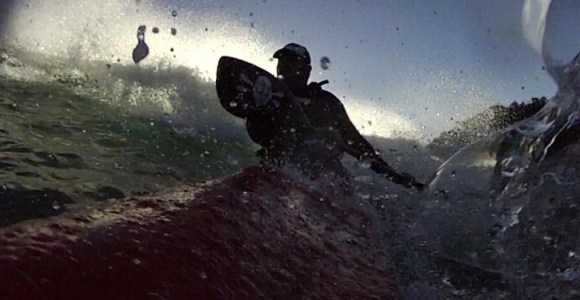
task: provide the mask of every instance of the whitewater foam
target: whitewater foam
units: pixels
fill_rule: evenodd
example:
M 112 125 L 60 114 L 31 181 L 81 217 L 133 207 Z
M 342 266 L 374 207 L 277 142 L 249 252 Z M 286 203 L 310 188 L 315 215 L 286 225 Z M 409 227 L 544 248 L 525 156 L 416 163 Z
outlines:
M 220 56 L 227 54 L 252 61 L 258 64 L 271 65 L 268 56 L 275 47 L 265 40 L 258 31 L 224 16 L 199 13 L 185 10 L 181 10 L 173 16 L 174 9 L 160 5 L 155 1 L 119 1 L 109 0 L 98 2 L 85 0 L 81 1 L 65 0 L 34 0 L 19 3 L 12 8 L 7 26 L 6 40 L 28 51 L 45 55 L 68 58 L 71 64 L 80 61 L 98 61 L 128 65 L 133 64 L 131 53 L 137 42 L 136 33 L 139 25 L 147 25 L 147 30 L 145 39 L 151 50 L 148 58 L 141 63 L 146 66 L 182 66 L 199 69 L 201 74 L 206 78 L 215 79 L 215 67 Z

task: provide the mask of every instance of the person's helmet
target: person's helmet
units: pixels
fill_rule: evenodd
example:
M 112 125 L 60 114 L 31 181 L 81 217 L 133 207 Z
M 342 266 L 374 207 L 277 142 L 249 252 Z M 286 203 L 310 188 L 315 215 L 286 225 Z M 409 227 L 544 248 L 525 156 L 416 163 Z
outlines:
M 310 55 L 305 47 L 295 43 L 291 43 L 278 50 L 274 53 L 273 57 L 279 59 L 285 57 L 297 58 L 305 62 L 305 64 L 310 65 L 311 61 Z

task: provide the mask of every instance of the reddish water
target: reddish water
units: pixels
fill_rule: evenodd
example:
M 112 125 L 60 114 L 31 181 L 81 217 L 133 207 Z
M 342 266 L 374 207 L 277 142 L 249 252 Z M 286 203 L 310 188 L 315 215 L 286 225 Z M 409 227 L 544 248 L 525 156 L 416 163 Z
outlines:
M 117 200 L 87 211 L 40 221 L 28 222 L 0 229 L 0 299 L 243 299 L 254 298 L 277 299 L 398 299 L 394 272 L 375 224 L 362 213 L 338 208 L 329 199 L 308 191 L 306 186 L 289 179 L 275 171 L 266 171 L 255 167 L 222 181 L 205 183 L 148 197 Z

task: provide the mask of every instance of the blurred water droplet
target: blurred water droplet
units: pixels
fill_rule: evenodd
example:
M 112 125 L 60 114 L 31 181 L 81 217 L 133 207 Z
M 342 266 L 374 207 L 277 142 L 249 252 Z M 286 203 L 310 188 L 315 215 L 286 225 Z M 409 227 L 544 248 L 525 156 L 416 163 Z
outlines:
M 138 44 L 134 49 L 132 54 L 133 62 L 138 63 L 149 55 L 149 48 L 147 44 L 145 42 L 145 38 L 146 26 L 142 25 L 138 27 L 137 36 L 138 40 Z M 108 64 L 107 66 L 110 68 Z
M 54 201 L 52 204 L 52 208 L 55 210 L 59 210 L 61 207 L 59 203 L 57 202 L 59 201 Z
M 173 18 L 174 17 L 177 17 L 178 13 L 176 10 L 173 10 L 171 14 Z
M 320 67 L 324 70 L 328 70 L 329 68 L 330 63 L 330 59 L 326 56 L 322 56 L 320 59 Z

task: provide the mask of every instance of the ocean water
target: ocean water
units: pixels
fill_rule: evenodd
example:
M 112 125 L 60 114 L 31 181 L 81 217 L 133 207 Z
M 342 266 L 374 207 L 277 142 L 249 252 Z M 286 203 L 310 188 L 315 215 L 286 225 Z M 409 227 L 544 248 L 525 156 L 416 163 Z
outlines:
M 486 137 L 463 149 L 449 159 L 432 154 L 424 141 L 408 135 L 388 138 L 368 137 L 371 142 L 395 168 L 409 172 L 431 185 L 421 193 L 392 184 L 366 170 L 365 166 L 345 158 L 345 164 L 354 176 L 355 192 L 350 199 L 382 226 L 385 244 L 395 263 L 402 293 L 409 299 L 572 299 L 580 297 L 580 246 L 578 188 L 580 149 L 577 136 L 580 60 L 569 57 L 558 63 L 545 50 L 546 67 L 558 84 L 559 91 L 537 115 Z M 50 51 L 36 52 L 16 42 L 3 42 L 0 55 L 0 226 L 6 226 L 25 220 L 48 217 L 76 210 L 106 199 L 141 195 L 206 180 L 223 178 L 257 162 L 253 152 L 258 148 L 247 137 L 241 120 L 227 114 L 219 105 L 212 80 L 198 70 L 164 63 L 133 65 L 99 57 L 89 60 Z
M 33 56 L 15 49 L 3 49 L 0 54 L 1 152 L 2 167 L 1 171 L 2 189 L 0 223 L 4 225 L 31 218 L 57 214 L 88 201 L 96 201 L 162 190 L 180 183 L 187 183 L 219 177 L 231 174 L 242 167 L 255 162 L 253 156 L 254 147 L 245 134 L 242 121 L 232 118 L 220 107 L 215 95 L 215 85 L 196 75 L 196 70 L 177 68 L 168 70 L 101 63 L 80 63 L 72 66 L 55 58 Z

